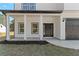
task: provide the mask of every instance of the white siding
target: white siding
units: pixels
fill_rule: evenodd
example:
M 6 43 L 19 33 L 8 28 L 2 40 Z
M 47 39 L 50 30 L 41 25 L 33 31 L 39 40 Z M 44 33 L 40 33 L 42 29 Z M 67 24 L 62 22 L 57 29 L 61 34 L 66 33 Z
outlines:
M 28 15 L 30 16 L 27 16 L 27 25 L 25 26 L 29 27 L 27 29 L 27 37 L 39 37 L 41 35 L 39 34 L 32 34 L 31 31 L 31 23 L 34 22 L 38 22 L 39 24 L 40 18 L 39 16 Z
M 24 22 L 24 20 L 23 16 L 17 16 L 16 14 L 15 19 L 15 37 L 24 37 L 24 34 L 19 34 L 18 31 L 18 23 L 20 22 Z
M 79 10 L 79 3 L 64 3 L 64 10 Z
M 63 8 L 64 4 L 62 3 L 37 3 L 36 6 L 36 10 L 63 10 Z
M 70 11 L 72 10 L 66 10 L 68 11 L 63 11 L 62 16 L 64 18 L 68 18 L 66 17 L 73 18 L 79 18 L 79 11 L 75 10 Z
M 36 3 L 36 10 L 79 10 L 79 3 Z M 21 3 L 15 3 L 15 10 L 21 10 Z
M 56 17 L 55 20 L 55 27 L 54 31 L 56 31 L 54 33 L 56 38 L 61 39 L 61 35 L 60 37 L 61 34 L 60 29 L 61 31 L 60 26 L 60 19 L 61 21 L 60 17 Z
M 54 37 L 55 37 L 60 39 L 60 17 L 54 16 L 44 16 L 43 21 L 43 23 L 53 23 L 54 25 Z
M 45 16 L 44 14 L 43 19 L 43 23 L 53 23 L 54 25 L 54 37 L 61 39 L 60 38 L 60 17 L 52 16 Z M 27 29 L 26 27 L 27 32 L 27 34 L 26 32 L 27 37 L 40 37 L 40 33 L 39 34 L 31 34 L 31 24 L 32 22 L 36 22 L 40 23 L 40 15 L 28 15 L 26 21 L 27 19 L 27 24 L 26 22 L 27 26 L 26 24 Z M 15 19 L 15 36 L 18 37 L 24 37 L 24 34 L 18 34 L 18 22 L 23 22 L 23 16 L 16 16 Z M 40 28 L 39 27 L 39 32 L 40 32 Z M 39 24 L 39 26 L 40 26 L 40 25 Z M 43 28 L 42 27 L 42 29 L 43 29 Z
M 15 10 L 21 10 L 21 3 L 15 3 Z

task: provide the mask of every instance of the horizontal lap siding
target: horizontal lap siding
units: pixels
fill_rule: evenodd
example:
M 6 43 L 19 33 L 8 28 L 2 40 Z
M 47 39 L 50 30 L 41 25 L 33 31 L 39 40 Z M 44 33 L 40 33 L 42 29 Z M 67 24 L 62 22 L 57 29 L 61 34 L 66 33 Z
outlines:
M 20 22 L 24 22 L 24 20 L 23 16 L 15 16 L 15 37 L 24 37 L 24 34 L 19 34 L 18 31 L 18 23 Z
M 41 35 L 37 34 L 32 34 L 31 31 L 31 23 L 34 22 L 38 22 L 39 24 L 40 21 L 40 16 L 36 16 L 31 15 L 27 16 L 27 26 L 26 24 L 27 32 L 27 37 L 39 37 Z M 39 26 L 40 26 L 41 25 L 39 25 Z
M 43 16 L 43 23 L 54 23 L 54 37 L 59 38 L 60 38 L 60 17 L 50 16 Z M 26 27 L 27 33 L 27 37 L 40 37 L 40 34 L 31 34 L 31 23 L 34 22 L 38 22 L 40 27 L 40 16 L 38 15 L 29 15 L 26 17 L 27 23 Z M 18 22 L 24 22 L 23 16 L 16 16 L 15 19 L 15 36 L 18 37 L 24 37 L 24 34 L 18 34 Z M 40 30 L 39 29 L 39 31 L 40 31 Z

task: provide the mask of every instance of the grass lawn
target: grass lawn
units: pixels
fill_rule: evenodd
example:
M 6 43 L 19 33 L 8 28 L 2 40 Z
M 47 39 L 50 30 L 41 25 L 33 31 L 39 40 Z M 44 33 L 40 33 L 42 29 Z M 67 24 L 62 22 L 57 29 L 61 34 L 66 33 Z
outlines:
M 7 44 L 1 43 L 0 44 L 0 57 L 2 54 L 2 56 L 6 55 L 4 56 L 79 56 L 79 50 L 71 49 L 64 48 L 53 45 L 49 43 L 43 44 L 38 44 L 34 43 L 33 45 L 33 41 L 31 44 L 26 44 L 28 43 L 22 44 L 17 44 L 13 43 L 15 44 L 11 44 L 5 43 Z M 7 34 L 3 33 L 2 34 L 2 40 L 6 39 L 5 38 L 5 35 Z M 11 39 L 12 38 L 13 38 L 14 33 L 12 32 L 10 32 Z
M 1 56 L 5 55 L 8 56 L 6 55 L 11 56 L 75 56 L 75 55 L 79 56 L 79 50 L 70 49 L 59 47 L 53 45 L 48 43 L 44 44 L 35 44 L 29 43 L 31 44 L 0 44 L 0 55 L 3 55 Z

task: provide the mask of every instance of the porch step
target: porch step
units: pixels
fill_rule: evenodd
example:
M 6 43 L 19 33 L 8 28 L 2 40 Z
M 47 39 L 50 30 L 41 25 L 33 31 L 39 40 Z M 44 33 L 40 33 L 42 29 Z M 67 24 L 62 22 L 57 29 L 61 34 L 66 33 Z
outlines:
M 43 40 L 51 40 L 55 39 L 55 37 L 43 37 Z
M 27 37 L 27 39 L 26 40 L 23 38 L 16 38 L 8 40 L 7 41 L 41 41 L 52 40 L 57 39 L 53 37 L 43 37 L 42 40 L 38 37 Z
M 7 40 L 9 41 L 41 41 L 39 37 L 27 37 L 27 39 L 26 40 L 22 37 L 16 37 L 13 39 Z

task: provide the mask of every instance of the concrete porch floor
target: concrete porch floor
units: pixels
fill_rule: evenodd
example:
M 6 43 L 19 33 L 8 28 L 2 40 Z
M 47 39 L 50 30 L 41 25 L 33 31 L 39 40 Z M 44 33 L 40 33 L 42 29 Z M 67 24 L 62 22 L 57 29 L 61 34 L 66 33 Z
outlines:
M 75 49 L 79 49 L 79 40 L 60 40 L 53 38 L 55 39 L 49 40 L 45 40 L 48 42 L 54 45 L 66 48 Z

